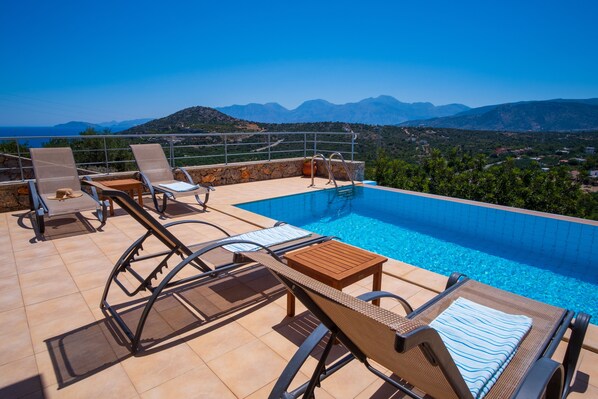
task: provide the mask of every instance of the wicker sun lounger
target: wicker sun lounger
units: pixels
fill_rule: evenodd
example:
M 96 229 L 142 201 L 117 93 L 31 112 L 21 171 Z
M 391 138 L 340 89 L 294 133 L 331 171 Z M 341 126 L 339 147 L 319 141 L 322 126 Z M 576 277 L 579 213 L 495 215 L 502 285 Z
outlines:
M 470 386 L 466 383 L 457 363 L 437 330 L 430 326 L 431 321 L 441 314 L 460 297 L 486 307 L 530 320 L 531 328 L 500 375 L 486 393 L 484 398 L 563 398 L 568 395 L 590 316 L 581 313 L 573 320 L 574 313 L 491 287 L 455 274 L 450 278 L 445 291 L 414 312 L 406 301 L 395 295 L 383 292 L 366 293 L 356 298 L 322 284 L 294 270 L 267 254 L 252 253 L 246 255 L 269 269 L 322 323 L 301 346 L 275 385 L 269 398 L 311 398 L 316 387 L 320 382 L 353 360 L 358 359 L 366 368 L 410 397 L 459 398 L 474 398 Z M 291 392 L 287 391 L 291 382 L 313 350 L 320 344 L 330 331 L 331 335 L 309 382 Z M 391 297 L 400 301 L 407 313 L 405 317 L 367 302 L 380 297 Z M 351 353 L 333 364 L 326 366 L 326 359 L 335 340 L 340 341 Z M 572 330 L 565 356 L 562 364 L 550 359 L 568 328 Z M 373 367 L 374 362 L 393 373 L 396 378 L 391 378 L 384 372 Z M 478 337 L 473 334 L 468 336 L 465 347 L 472 346 L 468 341 Z M 479 357 L 467 360 L 480 363 Z
M 194 183 L 187 171 L 183 168 L 171 168 L 160 144 L 138 144 L 130 146 L 139 170 L 140 179 L 151 195 L 156 211 L 161 214 L 165 212 L 168 199 L 174 200 L 178 197 L 193 195 L 204 211 L 206 209 L 210 191 L 215 188 Z M 174 172 L 176 169 L 180 170 L 188 181 L 186 182 L 181 182 L 174 179 Z M 157 194 L 162 194 L 162 205 L 159 204 Z M 204 200 L 200 199 L 200 195 L 204 195 Z
M 127 248 L 115 265 L 107 281 L 100 305 L 101 308 L 109 312 L 130 340 L 131 350 L 134 354 L 138 349 L 146 320 L 156 300 L 170 289 L 178 286 L 216 278 L 252 261 L 239 254 L 235 247 L 243 248 L 248 245 L 278 255 L 306 246 L 326 241 L 331 238 L 315 234 L 278 222 L 274 227 L 244 234 L 232 236 L 223 228 L 205 221 L 191 220 L 176 221 L 162 225 L 135 201 L 122 191 L 111 189 L 98 182 L 87 181 L 84 183 L 101 190 L 104 197 L 110 198 L 145 228 L 148 231 Z M 110 288 L 115 285 L 128 296 L 133 298 L 143 291 L 151 293 L 145 304 L 141 317 L 135 329 L 130 329 L 107 299 Z M 171 227 L 185 224 L 199 224 L 220 233 L 224 238 L 187 246 L 168 230 Z M 144 254 L 144 247 L 151 236 L 157 239 L 165 246 L 164 251 Z M 133 288 L 125 286 L 122 274 L 127 272 L 139 283 Z M 191 277 L 187 274 L 178 275 L 183 269 L 195 272 Z M 275 236 L 277 232 L 286 235 L 276 242 Z M 148 271 L 148 260 L 156 265 Z M 289 231 L 298 233 L 294 236 L 287 236 Z M 136 268 L 137 262 L 141 262 L 140 269 Z
M 81 185 L 71 148 L 30 148 L 31 157 L 35 175 L 35 181 L 29 181 L 30 208 L 35 218 L 34 228 L 38 234 L 43 235 L 45 231 L 44 215 L 49 217 L 97 209 L 97 217 L 103 226 L 107 218 L 107 201 L 100 201 L 95 188 L 91 187 L 91 195 L 81 190 Z

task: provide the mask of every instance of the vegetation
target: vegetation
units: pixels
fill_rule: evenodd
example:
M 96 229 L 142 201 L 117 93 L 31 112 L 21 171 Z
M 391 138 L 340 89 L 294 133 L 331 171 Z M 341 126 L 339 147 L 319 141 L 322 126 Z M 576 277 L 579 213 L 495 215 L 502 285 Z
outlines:
M 521 208 L 584 218 L 597 218 L 598 196 L 581 190 L 580 183 L 572 179 L 567 167 L 560 166 L 544 171 L 536 161 L 527 168 L 523 169 L 517 167 L 513 158 L 488 166 L 488 158 L 483 155 L 472 156 L 462 153 L 454 148 L 446 157 L 439 150 L 433 150 L 430 156 L 417 165 L 397 159 L 392 159 L 382 153 L 375 163 L 372 177 L 381 185 L 409 190 Z
M 76 161 L 83 169 L 88 169 L 100 172 L 135 170 L 132 154 L 128 146 L 131 142 L 114 134 L 109 138 L 89 138 L 89 136 L 104 135 L 109 135 L 110 131 L 97 132 L 94 128 L 88 128 L 79 135 L 87 137 L 84 139 L 72 139 L 54 138 L 44 145 L 46 147 L 71 147 Z M 107 152 L 100 150 L 106 147 Z M 128 163 L 122 161 L 132 161 Z

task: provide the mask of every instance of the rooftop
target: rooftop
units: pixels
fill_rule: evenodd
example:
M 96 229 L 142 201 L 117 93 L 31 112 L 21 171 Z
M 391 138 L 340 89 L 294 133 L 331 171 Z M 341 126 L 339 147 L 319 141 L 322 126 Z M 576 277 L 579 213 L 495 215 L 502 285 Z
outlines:
M 23 211 L 0 214 L 0 248 L 3 258 L 0 264 L 0 349 L 0 397 L 55 398 L 69 397 L 128 398 L 195 397 L 224 398 L 265 398 L 298 346 L 317 322 L 298 302 L 296 318 L 286 317 L 285 290 L 262 268 L 247 268 L 204 285 L 187 290 L 179 295 L 188 299 L 200 296 L 211 305 L 200 313 L 172 296 L 157 304 L 157 313 L 144 332 L 144 349 L 134 356 L 123 346 L 117 333 L 99 308 L 100 297 L 110 270 L 127 246 L 145 232 L 131 217 L 118 209 L 101 231 L 95 229 L 100 225 L 88 212 L 89 219 L 69 216 L 55 218 L 47 224 L 46 241 L 36 241 L 29 219 Z M 218 187 L 211 197 L 208 212 L 198 213 L 195 206 L 169 205 L 167 222 L 185 219 L 208 220 L 237 234 L 273 225 L 272 220 L 236 208 L 232 204 L 308 191 L 306 178 L 289 178 Z M 390 259 L 384 266 L 382 290 L 399 293 L 417 308 L 444 288 L 446 277 Z M 402 398 L 355 361 L 324 382 L 317 398 Z M 598 326 L 590 325 L 572 398 L 598 398 Z M 189 243 L 213 239 L 205 230 L 195 226 L 177 230 L 177 236 Z M 356 295 L 371 290 L 371 277 L 347 287 L 345 291 Z M 400 305 L 382 300 L 382 306 L 401 311 Z M 308 370 L 297 377 L 297 385 L 308 380 Z M 317 186 L 323 187 L 326 180 L 317 178 Z M 192 204 L 192 196 L 181 200 Z M 555 356 L 562 356 L 564 350 L 558 350 Z

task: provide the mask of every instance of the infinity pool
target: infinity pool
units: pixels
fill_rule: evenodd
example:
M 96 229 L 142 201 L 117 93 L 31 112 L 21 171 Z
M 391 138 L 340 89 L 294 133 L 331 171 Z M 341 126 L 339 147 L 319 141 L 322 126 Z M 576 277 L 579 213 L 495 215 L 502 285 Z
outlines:
M 403 262 L 446 275 L 458 271 L 487 284 L 558 306 L 591 314 L 593 324 L 598 323 L 598 222 L 545 214 L 524 212 L 508 208 L 487 206 L 483 204 L 375 187 L 355 187 L 351 194 L 339 195 L 334 189 L 241 204 L 236 206 L 274 219 L 284 221 L 320 234 L 337 236 L 346 242 Z

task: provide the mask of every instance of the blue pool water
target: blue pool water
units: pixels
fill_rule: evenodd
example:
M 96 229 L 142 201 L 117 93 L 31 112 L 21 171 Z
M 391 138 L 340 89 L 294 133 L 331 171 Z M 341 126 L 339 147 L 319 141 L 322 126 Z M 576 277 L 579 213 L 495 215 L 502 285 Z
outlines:
M 241 208 L 278 220 L 284 221 L 320 234 L 337 236 L 346 242 L 400 261 L 446 275 L 458 271 L 484 283 L 548 303 L 592 315 L 592 323 L 598 323 L 598 227 L 595 223 L 572 219 L 566 220 L 499 209 L 390 190 L 367 187 L 355 187 L 353 195 L 346 197 L 337 196 L 334 190 L 326 190 L 236 205 Z

